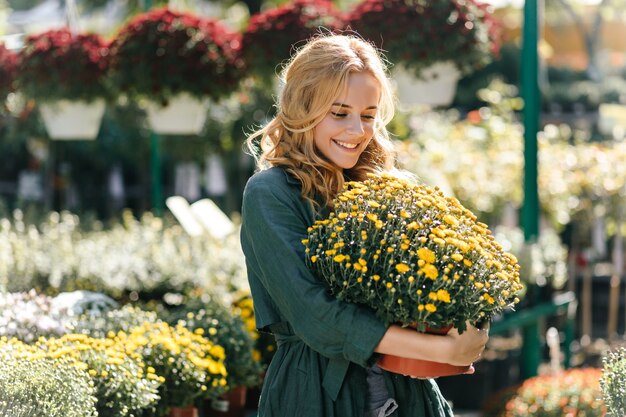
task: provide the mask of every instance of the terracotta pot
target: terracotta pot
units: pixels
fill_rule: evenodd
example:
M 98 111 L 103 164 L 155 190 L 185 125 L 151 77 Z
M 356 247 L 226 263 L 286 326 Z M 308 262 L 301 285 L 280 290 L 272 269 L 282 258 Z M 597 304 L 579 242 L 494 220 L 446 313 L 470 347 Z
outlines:
M 444 363 L 400 357 L 392 355 L 382 355 L 377 364 L 380 368 L 395 373 L 413 377 L 438 377 L 463 374 L 470 369 L 470 366 L 457 366 Z M 453 327 L 449 326 L 441 329 L 432 329 L 427 327 L 426 333 L 444 335 Z
M 199 417 L 198 409 L 196 407 L 192 406 L 188 406 L 184 407 L 172 407 L 169 412 L 168 417 Z
M 238 386 L 223 395 L 218 399 L 212 401 L 208 413 L 209 416 L 214 417 L 242 417 L 245 415 L 246 395 L 246 386 Z

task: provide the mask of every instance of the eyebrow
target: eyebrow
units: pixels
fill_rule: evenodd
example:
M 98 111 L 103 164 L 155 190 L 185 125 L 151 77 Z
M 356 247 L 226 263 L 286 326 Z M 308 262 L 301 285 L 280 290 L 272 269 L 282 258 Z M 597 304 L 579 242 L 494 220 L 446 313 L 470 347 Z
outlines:
M 352 109 L 352 106 L 342 103 L 336 102 L 332 104 L 332 106 L 336 106 L 344 108 Z M 370 106 L 365 109 L 366 110 L 373 110 L 377 109 L 377 106 Z

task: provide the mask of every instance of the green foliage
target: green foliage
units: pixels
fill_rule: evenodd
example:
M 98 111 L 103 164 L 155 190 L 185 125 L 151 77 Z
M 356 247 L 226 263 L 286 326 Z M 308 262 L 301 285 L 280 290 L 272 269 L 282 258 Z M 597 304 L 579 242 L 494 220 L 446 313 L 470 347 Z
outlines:
M 606 414 L 606 409 L 600 397 L 601 395 L 599 383 L 601 371 L 597 369 L 589 368 L 587 369 L 572 369 L 560 372 L 555 375 L 545 375 L 528 379 L 519 386 L 500 392 L 488 401 L 482 413 L 483 417 L 559 417 L 568 416 L 601 417 Z
M 95 407 L 96 402 L 94 384 L 85 370 L 79 368 L 76 362 L 70 358 L 50 359 L 37 354 L 35 350 L 20 342 L 0 340 L 0 414 L 4 417 L 30 417 L 35 416 L 58 417 L 96 417 L 98 414 Z
M 107 44 L 100 36 L 93 34 L 82 34 L 74 35 L 67 29 L 59 29 L 28 36 L 25 41 L 24 47 L 19 54 L 19 61 L 16 77 L 16 88 L 29 97 L 44 101 L 66 99 L 91 101 L 100 97 L 107 97 L 110 91 L 107 85 L 106 79 L 109 61 L 108 57 L 109 51 Z
M 173 324 L 181 322 L 189 329 L 193 331 L 199 328 L 203 329 L 203 335 L 214 343 L 223 347 L 226 355 L 225 364 L 228 371 L 227 382 L 230 387 L 243 386 L 251 387 L 260 385 L 263 368 L 253 355 L 254 341 L 243 321 L 232 308 L 226 307 L 216 294 L 204 294 L 198 297 L 193 297 L 182 306 L 173 311 L 168 321 Z
M 519 301 L 516 296 L 521 287 L 519 279 L 519 266 L 514 256 L 503 251 L 501 246 L 494 242 L 485 224 L 478 222 L 473 214 L 459 204 L 458 200 L 447 197 L 439 190 L 388 175 L 380 177 L 371 175 L 366 181 L 348 183 L 333 202 L 334 211 L 325 219 L 316 221 L 309 229 L 309 237 L 302 242 L 306 248 L 308 266 L 328 283 L 331 292 L 339 299 L 369 307 L 388 324 L 416 325 L 419 332 L 427 326 L 436 330 L 452 325 L 461 331 L 465 330 L 467 321 L 475 325 L 512 306 Z
M 165 8 L 154 10 L 137 16 L 121 29 L 111 45 L 111 62 L 113 83 L 117 90 L 132 96 L 139 96 L 167 104 L 169 99 L 177 93 L 186 92 L 199 98 L 209 97 L 217 100 L 234 92 L 240 79 L 243 62 L 239 55 L 241 44 L 239 34 L 230 31 L 220 22 L 214 19 L 201 17 L 188 13 L 178 13 Z
M 472 0 L 431 1 L 417 0 L 366 0 L 361 2 L 352 10 L 347 19 L 349 26 L 365 38 L 373 42 L 386 53 L 387 58 L 394 64 L 401 64 L 419 77 L 424 69 L 439 61 L 453 61 L 463 74 L 471 73 L 489 63 L 498 49 L 498 25 L 491 14 L 491 10 L 485 5 Z
M 305 41 L 319 32 L 321 28 L 332 30 L 340 27 L 342 23 L 339 10 L 328 0 L 295 0 L 267 10 L 251 17 L 248 25 L 243 34 L 243 54 L 248 72 L 259 79 L 265 86 L 273 86 L 281 69 L 281 65 L 285 63 L 292 55 L 297 47 L 303 45 Z
M 603 362 L 602 375 L 600 380 L 601 390 L 610 416 L 617 417 L 626 415 L 626 348 L 621 347 L 607 353 L 603 358 Z
M 66 212 L 60 214 L 53 212 L 41 223 L 36 225 L 28 224 L 21 218 L 0 220 L 0 258 L 3 262 L 0 272 L 0 283 L 5 282 L 9 291 L 14 292 L 35 288 L 48 291 L 98 290 L 117 299 L 133 290 L 143 296 L 159 298 L 167 292 L 183 293 L 197 287 L 228 288 L 241 286 L 245 279 L 245 267 L 237 236 L 233 234 L 219 241 L 207 236 L 191 237 L 178 225 L 169 224 L 149 213 L 144 214 L 141 219 L 135 219 L 130 212 L 125 212 L 122 221 L 106 229 L 96 225 L 83 231 L 79 216 Z

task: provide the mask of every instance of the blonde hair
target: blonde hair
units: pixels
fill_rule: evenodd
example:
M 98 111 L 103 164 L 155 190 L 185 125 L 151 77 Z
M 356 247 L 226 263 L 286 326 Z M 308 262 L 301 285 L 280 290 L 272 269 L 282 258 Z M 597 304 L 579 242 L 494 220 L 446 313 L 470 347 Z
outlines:
M 311 40 L 300 49 L 281 73 L 284 86 L 279 97 L 277 115 L 263 128 L 252 134 L 247 141 L 248 146 L 255 156 L 260 169 L 281 166 L 302 183 L 302 197 L 311 202 L 316 209 L 322 204 L 327 207 L 343 186 L 345 179 L 364 180 L 369 173 L 391 170 L 394 164 L 395 154 L 386 127 L 394 116 L 394 104 L 385 64 L 376 49 L 369 43 L 353 35 L 321 35 Z M 342 170 L 330 162 L 316 149 L 314 141 L 314 127 L 324 119 L 337 97 L 346 89 L 349 74 L 367 71 L 379 82 L 381 95 L 376 118 L 373 138 L 352 169 Z M 260 151 L 258 142 L 260 137 Z

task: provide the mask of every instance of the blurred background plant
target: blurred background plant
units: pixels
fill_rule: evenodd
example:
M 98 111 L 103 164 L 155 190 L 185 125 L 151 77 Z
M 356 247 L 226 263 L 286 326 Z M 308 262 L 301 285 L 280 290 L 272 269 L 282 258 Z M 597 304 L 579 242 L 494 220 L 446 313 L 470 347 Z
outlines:
M 53 359 L 45 356 L 36 348 L 23 343 L 14 339 L 9 341 L 5 338 L 0 338 L 0 415 L 15 417 L 27 417 L 37 415 L 55 417 L 96 417 L 98 413 L 96 407 L 95 387 L 88 373 L 74 358 L 68 357 Z
M 15 338 L 27 343 L 33 343 L 40 337 L 60 336 L 66 332 L 65 324 L 70 318 L 69 310 L 58 310 L 54 308 L 52 298 L 43 294 L 39 294 L 32 288 L 29 292 L 17 293 L 0 292 L 0 337 Z
M 603 358 L 602 365 L 602 373 L 600 381 L 600 385 L 603 399 L 606 404 L 608 415 L 613 416 L 619 416 L 626 415 L 626 347 L 618 347 L 606 353 Z
M 383 50 L 391 63 L 406 67 L 416 78 L 420 78 L 423 70 L 437 62 L 452 61 L 461 73 L 468 74 L 473 72 L 489 63 L 498 52 L 499 47 L 498 24 L 492 14 L 493 10 L 485 3 L 480 3 L 473 0 L 461 1 L 436 1 L 428 2 L 412 0 L 366 0 L 356 4 L 349 12 L 347 19 L 348 26 Z
M 19 214 L 11 221 L 4 219 L 0 220 L 0 235 L 2 239 L 0 246 L 0 257 L 3 261 L 0 271 L 0 280 L 11 293 L 32 288 L 47 292 L 71 291 L 79 289 L 98 290 L 117 299 L 127 297 L 159 298 L 168 292 L 184 293 L 196 288 L 232 289 L 245 287 L 245 270 L 237 236 L 233 235 L 219 240 L 207 236 L 191 237 L 171 219 L 158 218 L 147 212 L 140 219 L 136 219 L 127 211 L 122 220 L 108 228 L 97 222 L 82 228 L 78 216 L 65 212 L 61 213 L 51 213 L 46 221 L 38 225 L 26 224 Z
M 228 390 L 226 378 L 228 374 L 225 364 L 225 352 L 223 347 L 211 342 L 202 335 L 202 331 L 191 332 L 181 324 L 170 326 L 164 321 L 146 322 L 139 326 L 132 328 L 129 333 L 118 332 L 117 338 L 129 351 L 138 353 L 147 367 L 154 370 L 155 374 L 162 377 L 158 392 L 160 399 L 157 408 L 142 411 L 143 417 L 162 417 L 167 415 L 172 407 L 186 407 L 201 399 L 215 399 Z
M 15 82 L 17 89 L 28 97 L 44 102 L 64 99 L 69 100 L 79 100 L 90 102 L 98 98 L 111 97 L 111 90 L 108 83 L 109 55 L 108 43 L 100 36 L 96 34 L 75 34 L 66 28 L 62 28 L 28 36 L 24 43 L 24 48 L 20 50 Z
M 61 337 L 39 340 L 36 345 L 46 356 L 54 359 L 67 357 L 86 365 L 87 372 L 92 379 L 95 390 L 94 395 L 97 399 L 96 408 L 100 417 L 121 417 L 141 415 L 145 409 L 155 409 L 160 398 L 157 393 L 160 385 L 165 381 L 163 377 L 155 373 L 154 369 L 146 366 L 141 355 L 123 344 L 121 340 L 115 337 L 101 338 L 93 338 L 85 335 L 67 334 Z
M 298 46 L 304 44 L 305 40 L 322 31 L 330 31 L 340 28 L 343 23 L 340 12 L 330 0 L 294 0 L 275 8 L 271 8 L 263 12 L 253 15 L 243 33 L 243 56 L 247 66 L 248 73 L 257 78 L 260 83 L 269 87 L 273 87 L 280 72 L 281 68 L 294 53 Z
M 525 380 L 521 385 L 506 389 L 497 394 L 486 403 L 482 416 L 487 417 L 525 417 L 529 416 L 560 417 L 569 415 L 593 417 L 606 415 L 606 407 L 602 401 L 599 381 L 601 373 L 601 369 L 587 368 L 565 370 L 553 375 L 543 375 Z
M 239 315 L 234 312 L 232 308 L 224 305 L 223 298 L 220 294 L 203 293 L 191 297 L 179 306 L 173 309 L 169 314 L 167 320 L 172 326 L 181 323 L 192 332 L 202 329 L 201 334 L 213 343 L 223 347 L 225 352 L 225 365 L 228 372 L 226 379 L 228 386 L 232 388 L 239 386 L 252 387 L 259 386 L 262 381 L 261 376 L 264 370 L 259 358 L 254 353 L 254 341 L 250 332 Z

